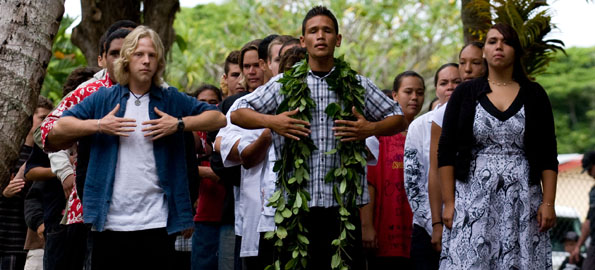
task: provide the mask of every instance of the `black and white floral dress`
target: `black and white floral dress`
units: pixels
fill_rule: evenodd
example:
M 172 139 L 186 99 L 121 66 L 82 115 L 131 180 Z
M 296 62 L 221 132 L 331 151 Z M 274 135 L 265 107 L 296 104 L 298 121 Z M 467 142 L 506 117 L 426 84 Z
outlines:
M 440 269 L 552 269 L 551 246 L 548 232 L 538 232 L 537 211 L 542 199 L 541 185 L 530 185 L 528 180 L 529 174 L 529 165 L 524 152 L 525 110 L 519 96 L 506 111 L 500 112 L 484 94 L 476 105 L 476 111 L 473 127 L 474 143 L 468 182 L 456 181 L 455 192 L 455 212 L 452 230 L 444 229 L 440 262 Z

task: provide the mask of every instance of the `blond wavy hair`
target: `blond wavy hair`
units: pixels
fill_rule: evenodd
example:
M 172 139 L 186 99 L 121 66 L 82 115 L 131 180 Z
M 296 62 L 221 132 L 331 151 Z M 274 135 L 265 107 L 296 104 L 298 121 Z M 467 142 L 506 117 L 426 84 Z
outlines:
M 139 26 L 127 35 L 123 42 L 120 52 L 120 58 L 114 62 L 114 73 L 117 82 L 123 85 L 129 85 L 130 69 L 129 71 L 130 58 L 136 49 L 140 39 L 147 37 L 151 39 L 157 55 L 158 63 L 157 70 L 153 76 L 152 80 L 155 85 L 162 85 L 162 78 L 165 68 L 164 47 L 158 34 L 150 28 L 146 26 Z

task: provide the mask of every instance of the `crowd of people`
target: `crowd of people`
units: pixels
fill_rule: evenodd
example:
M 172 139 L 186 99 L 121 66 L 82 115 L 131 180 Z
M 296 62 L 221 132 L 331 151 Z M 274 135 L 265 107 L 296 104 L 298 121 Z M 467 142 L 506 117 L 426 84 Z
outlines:
M 267 202 L 278 188 L 277 174 L 273 169 L 287 141 L 310 137 L 317 147 L 304 162 L 310 170 L 307 189 L 309 211 L 302 221 L 308 233 L 308 269 L 330 269 L 335 247 L 330 243 L 338 235 L 339 207 L 334 195 L 337 183 L 324 177 L 341 162 L 340 153 L 331 153 L 339 141 L 365 141 L 368 165 L 358 178 L 364 192 L 356 199 L 360 210 L 350 213 L 357 231 L 347 248 L 350 269 L 552 269 L 551 246 L 548 231 L 556 221 L 554 206 L 558 163 L 552 109 L 543 87 L 527 78 L 521 59 L 523 52 L 517 33 L 508 25 L 496 24 L 488 31 L 485 43 L 476 42 L 465 45 L 459 53 L 459 63 L 445 63 L 436 71 L 433 82 L 436 98 L 426 114 L 420 115 L 427 92 L 424 77 L 411 70 L 396 74 L 392 89 L 383 91 L 366 77 L 355 76 L 365 92 L 361 115 L 354 109 L 354 119 L 333 121 L 324 112 L 329 104 L 343 101 L 330 89 L 336 68 L 335 49 L 342 44 L 337 19 L 327 7 L 312 7 L 303 20 L 301 37 L 274 34 L 249 42 L 226 57 L 219 87 L 207 84 L 180 92 L 162 79 L 166 64 L 162 41 L 153 29 L 127 21 L 116 21 L 102 36 L 97 64 L 101 68 L 85 67 L 74 70 L 63 87 L 63 99 L 54 109 L 50 101 L 40 96 L 31 131 L 22 147 L 14 178 L 3 184 L 0 205 L 0 269 L 265 269 L 279 257 L 275 244 L 263 235 L 276 229 L 276 209 Z M 285 98 L 281 78 L 302 60 L 309 66 L 304 81 L 315 104 L 310 121 L 293 118 L 297 110 L 278 112 Z M 577 250 L 570 259 L 572 264 L 579 255 Z

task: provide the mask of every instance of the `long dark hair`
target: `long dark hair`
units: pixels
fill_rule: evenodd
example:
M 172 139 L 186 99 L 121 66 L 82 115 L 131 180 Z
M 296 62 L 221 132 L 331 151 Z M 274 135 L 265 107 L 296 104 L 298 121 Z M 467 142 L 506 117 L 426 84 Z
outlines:
M 524 55 L 524 50 L 520 42 L 517 32 L 509 25 L 501 23 L 495 23 L 490 29 L 495 29 L 502 34 L 505 43 L 513 48 L 515 53 L 514 57 L 513 72 L 513 79 L 519 83 L 526 82 L 530 81 L 527 75 L 522 59 Z M 489 68 L 485 74 L 486 79 L 489 72 Z

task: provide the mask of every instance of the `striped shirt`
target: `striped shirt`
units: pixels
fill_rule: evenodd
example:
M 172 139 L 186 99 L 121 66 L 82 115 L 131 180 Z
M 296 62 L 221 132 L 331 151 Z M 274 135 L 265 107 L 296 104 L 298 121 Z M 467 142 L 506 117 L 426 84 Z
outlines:
M 26 254 L 24 247 L 27 230 L 27 228 L 24 217 L 24 199 L 30 185 L 26 185 L 21 191 L 10 198 L 6 198 L 1 195 L 3 190 L 9 182 L 8 178 L 0 189 L 0 256 L 3 256 L 11 254 Z M 11 173 L 16 173 L 21 166 L 28 158 L 32 151 L 32 147 L 23 145 L 19 154 L 19 159 L 11 171 Z
M 307 162 L 310 169 L 311 180 L 308 182 L 307 189 L 311 196 L 310 207 L 338 207 L 333 195 L 333 186 L 335 182 L 327 183 L 323 180 L 329 170 L 340 166 L 340 157 L 338 153 L 328 155 L 324 153 L 336 148 L 338 141 L 335 137 L 332 129 L 334 125 L 333 119 L 329 118 L 324 111 L 329 104 L 338 101 L 338 96 L 334 91 L 330 91 L 325 78 L 334 71 L 334 67 L 329 73 L 321 77 L 316 75 L 310 70 L 307 76 L 307 84 L 311 92 L 311 97 L 317 105 L 311 112 L 313 118 L 310 124 L 311 138 L 318 149 L 314 150 Z M 393 115 L 402 115 L 402 111 L 397 103 L 390 99 L 367 78 L 357 75 L 357 79 L 365 90 L 365 100 L 364 117 L 369 121 L 378 121 Z M 282 85 L 277 82 L 284 74 L 280 74 L 273 78 L 266 84 L 260 87 L 240 101 L 238 108 L 250 108 L 261 113 L 270 114 L 275 114 L 284 97 L 279 91 Z M 366 204 L 369 200 L 369 195 L 367 191 L 367 182 L 364 175 L 360 175 L 360 182 L 363 189 L 362 195 L 356 200 L 359 205 Z M 285 138 L 273 132 L 273 141 L 277 157 L 282 158 L 282 148 Z

